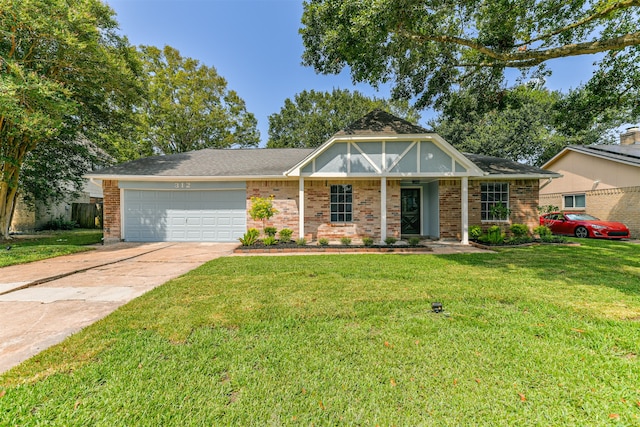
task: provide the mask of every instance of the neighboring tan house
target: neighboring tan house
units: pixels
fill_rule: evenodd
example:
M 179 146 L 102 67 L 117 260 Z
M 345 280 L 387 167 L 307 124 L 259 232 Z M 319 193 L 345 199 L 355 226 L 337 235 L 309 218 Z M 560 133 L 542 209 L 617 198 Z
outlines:
M 98 171 L 88 175 L 94 181 L 102 180 L 104 199 L 104 241 L 236 241 L 250 228 L 263 228 L 248 215 L 252 197 L 273 197 L 274 206 L 279 212 L 266 225 L 292 229 L 294 239 L 302 236 L 309 241 L 325 238 L 336 241 L 345 236 L 357 240 L 367 236 L 383 242 L 386 237 L 426 236 L 437 239 L 455 239 L 468 243 L 468 225 L 478 224 L 488 226 L 494 223 L 490 207 L 503 202 L 511 211 L 511 222 L 537 226 L 539 180 L 560 176 L 555 173 L 497 158 L 461 153 L 435 133 L 381 111 L 377 110 L 339 132 L 317 149 L 251 149 L 223 150 L 209 149 L 141 159 Z
M 544 169 L 558 173 L 563 177 L 549 182 L 541 182 L 540 195 L 540 205 L 556 205 L 562 210 L 583 211 L 604 220 L 618 221 L 627 224 L 633 237 L 640 237 L 640 128 L 631 128 L 620 137 L 620 145 L 569 146 L 541 167 Z

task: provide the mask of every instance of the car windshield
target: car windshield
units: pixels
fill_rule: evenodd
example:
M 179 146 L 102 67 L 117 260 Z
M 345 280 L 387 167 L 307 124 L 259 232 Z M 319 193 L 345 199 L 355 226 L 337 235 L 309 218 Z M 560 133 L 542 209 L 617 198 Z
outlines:
M 578 221 L 581 220 L 594 221 L 598 221 L 599 219 L 590 215 L 586 214 L 569 214 L 569 213 L 565 216 L 570 220 Z

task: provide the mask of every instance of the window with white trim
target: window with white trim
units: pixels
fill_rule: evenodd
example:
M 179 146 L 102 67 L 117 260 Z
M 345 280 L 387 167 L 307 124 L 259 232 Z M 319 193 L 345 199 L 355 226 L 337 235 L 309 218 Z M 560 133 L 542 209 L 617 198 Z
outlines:
M 489 182 L 485 183 L 481 183 L 481 221 L 504 221 L 508 219 L 502 219 L 492 214 L 492 208 L 497 205 L 502 204 L 505 208 L 509 209 L 509 184 L 505 182 Z
M 563 195 L 564 207 L 566 209 L 582 209 L 586 208 L 586 194 L 574 194 L 572 195 Z
M 346 184 L 340 184 L 338 185 L 331 185 L 330 204 L 330 211 L 331 209 L 330 218 L 332 223 L 337 222 L 352 222 L 352 185 Z

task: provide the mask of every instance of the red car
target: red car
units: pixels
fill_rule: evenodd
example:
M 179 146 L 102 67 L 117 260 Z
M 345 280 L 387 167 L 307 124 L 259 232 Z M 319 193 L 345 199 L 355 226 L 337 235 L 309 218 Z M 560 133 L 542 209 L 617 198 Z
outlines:
M 596 238 L 615 239 L 630 238 L 630 233 L 628 228 L 622 223 L 610 221 L 603 221 L 590 215 L 583 213 L 561 212 L 552 212 L 544 215 L 540 217 L 540 224 L 549 227 L 554 234 L 575 236 L 581 238 L 585 238 L 589 237 Z

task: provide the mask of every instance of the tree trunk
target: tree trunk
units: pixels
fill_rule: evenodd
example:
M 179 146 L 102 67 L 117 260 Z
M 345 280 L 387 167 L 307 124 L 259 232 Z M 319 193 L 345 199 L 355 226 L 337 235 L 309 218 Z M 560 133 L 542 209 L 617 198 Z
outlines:
M 11 188 L 7 182 L 2 181 L 0 184 L 0 234 L 3 239 L 10 239 L 9 230 L 17 195 L 17 187 Z
M 5 239 L 9 239 L 9 230 L 18 193 L 18 186 L 20 169 L 28 148 L 27 144 L 16 144 L 15 138 L 2 138 L 0 135 L 0 142 L 7 145 L 3 153 L 5 157 L 0 163 L 0 236 Z

